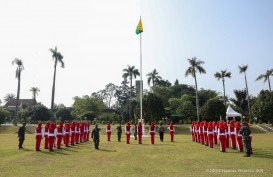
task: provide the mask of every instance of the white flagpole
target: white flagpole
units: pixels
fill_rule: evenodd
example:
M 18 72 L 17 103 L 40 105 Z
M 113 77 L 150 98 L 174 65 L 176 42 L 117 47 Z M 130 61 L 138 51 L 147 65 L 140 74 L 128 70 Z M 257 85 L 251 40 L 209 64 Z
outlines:
M 142 84 L 143 86 L 142 81 L 142 37 L 140 32 L 140 113 L 141 123 L 142 121 L 142 96 L 143 92 L 142 94 L 143 90 L 143 88 Z

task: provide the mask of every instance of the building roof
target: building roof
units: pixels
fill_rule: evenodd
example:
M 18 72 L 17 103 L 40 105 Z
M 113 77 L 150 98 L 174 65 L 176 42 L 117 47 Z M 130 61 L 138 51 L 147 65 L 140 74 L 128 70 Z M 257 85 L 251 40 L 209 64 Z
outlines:
M 24 104 L 28 106 L 33 106 L 37 105 L 37 101 L 34 99 L 19 99 L 18 104 L 19 107 L 23 105 Z M 16 99 L 11 99 L 13 100 L 9 100 L 5 105 L 5 107 L 16 107 Z

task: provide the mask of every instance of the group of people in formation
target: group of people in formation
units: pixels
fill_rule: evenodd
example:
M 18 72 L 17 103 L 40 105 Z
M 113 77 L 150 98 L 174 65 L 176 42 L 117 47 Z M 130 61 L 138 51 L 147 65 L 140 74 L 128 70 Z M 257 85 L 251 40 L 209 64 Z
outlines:
M 214 144 L 218 144 L 220 146 L 220 150 L 221 152 L 225 152 L 227 147 L 228 148 L 237 149 L 238 151 L 243 152 L 243 146 L 245 147 L 246 155 L 243 156 L 248 157 L 252 154 L 252 147 L 252 145 L 251 147 L 252 137 L 248 122 L 243 122 L 242 125 L 238 122 L 234 123 L 232 119 L 229 123 L 220 121 L 216 122 L 209 122 L 205 121 L 199 122 L 192 122 L 190 129 L 191 130 L 192 140 L 193 141 L 209 147 L 212 148 Z
M 57 149 L 61 149 L 62 140 L 66 148 L 67 147 L 73 146 L 77 144 L 89 141 L 90 131 L 90 123 L 88 122 L 65 122 L 65 125 L 61 120 L 58 125 L 54 122 L 52 122 L 48 121 L 45 126 L 46 127 L 42 127 L 42 123 L 40 121 L 38 124 L 35 130 L 36 146 L 36 151 L 41 151 L 40 147 L 42 139 L 44 138 L 44 149 L 49 149 L 49 151 L 53 151 L 53 148 L 56 147 Z
M 90 122 L 70 122 L 72 123 L 67 122 L 63 123 L 61 120 L 58 124 L 48 121 L 43 128 L 41 122 L 39 122 L 35 130 L 36 146 L 36 151 L 41 151 L 41 142 L 44 137 L 44 149 L 49 149 L 49 151 L 53 151 L 54 147 L 61 149 L 62 140 L 66 148 L 67 147 L 73 146 L 77 144 L 89 141 L 90 133 Z M 153 145 L 155 142 L 155 135 L 157 127 L 160 136 L 160 140 L 163 141 L 164 136 L 165 128 L 161 122 L 159 127 L 154 124 L 156 123 L 152 122 L 149 126 L 150 140 Z M 92 136 L 94 143 L 95 149 L 99 149 L 99 140 L 100 142 L 99 133 L 100 129 L 97 124 L 92 132 Z M 137 137 L 134 138 L 138 140 L 138 144 L 142 144 L 143 126 L 141 121 L 139 121 L 134 131 L 137 132 Z M 127 144 L 130 144 L 130 140 L 132 128 L 130 122 L 128 122 L 125 127 L 126 140 Z M 111 137 L 112 131 L 111 125 L 109 122 L 106 126 L 107 141 L 111 141 Z M 172 122 L 171 122 L 168 128 L 170 132 L 170 138 L 173 143 L 174 140 L 174 126 Z M 117 128 L 118 141 L 121 141 L 122 128 L 120 123 Z

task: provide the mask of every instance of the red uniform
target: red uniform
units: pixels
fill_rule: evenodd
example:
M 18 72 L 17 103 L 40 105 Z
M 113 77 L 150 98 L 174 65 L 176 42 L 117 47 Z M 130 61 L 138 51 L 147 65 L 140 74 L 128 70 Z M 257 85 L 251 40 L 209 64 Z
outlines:
M 76 144 L 79 144 L 80 140 L 80 124 L 78 123 L 76 123 L 75 132 L 75 140 Z
M 142 124 L 143 123 L 139 122 L 137 127 L 137 131 L 138 135 L 139 144 L 142 144 L 142 133 L 143 135 L 142 130 Z
M 64 130 L 62 121 L 61 120 L 57 128 L 57 149 L 61 149 L 61 142 L 64 134 Z
M 84 131 L 83 140 L 85 143 L 87 140 L 87 130 L 88 132 L 87 127 L 87 122 L 85 122 L 83 123 L 84 127 Z
M 214 141 L 214 144 L 217 144 L 217 140 L 218 128 L 218 124 L 215 122 L 213 122 L 213 128 L 214 132 L 213 136 L 214 140 L 213 138 Z
M 242 136 L 239 132 L 241 128 L 241 126 L 239 122 L 236 122 L 235 127 L 235 133 L 236 141 L 237 149 L 241 152 L 243 152 L 243 147 Z
M 47 149 L 49 148 L 49 142 L 48 135 L 48 131 L 50 127 L 50 123 L 49 120 L 46 124 L 45 128 L 44 129 L 44 135 L 45 139 L 44 148 Z
M 174 140 L 174 130 L 175 132 L 174 127 L 172 122 L 170 122 L 169 131 L 170 129 L 170 138 L 172 143 Z
M 64 131 L 65 129 L 65 146 L 68 147 L 69 147 L 69 143 L 71 132 L 70 125 L 71 124 L 67 123 L 65 125 Z
M 196 142 L 200 143 L 200 139 L 199 128 L 199 122 L 195 122 L 195 138 Z
M 230 121 L 229 130 L 230 144 L 232 149 L 236 149 L 236 138 L 235 140 L 236 136 L 235 138 L 236 131 L 235 133 L 235 128 L 233 120 Z
M 43 137 L 43 132 L 42 123 L 40 122 L 39 121 L 38 125 L 35 130 L 36 145 L 36 151 L 41 151 L 40 148 L 41 141 Z
M 212 122 L 209 122 L 208 125 L 207 131 L 207 135 L 208 139 L 207 137 L 209 147 L 212 148 L 213 148 L 213 143 L 214 139 L 213 141 L 214 137 L 213 138 L 214 134 L 214 128 Z
M 74 122 L 72 122 L 71 127 L 71 142 L 70 140 L 71 144 L 72 145 L 74 146 L 75 144 L 75 135 L 76 123 Z
M 107 139 L 109 142 L 111 138 L 111 133 L 112 129 L 111 131 L 111 126 L 109 122 L 108 123 L 106 127 Z
M 55 126 L 52 122 L 50 125 L 50 129 L 49 127 L 48 132 L 49 148 L 49 151 L 53 151 L 54 141 L 56 135 L 55 134 Z
M 83 121 L 80 125 L 80 142 L 81 144 L 84 140 L 84 125 Z
M 131 130 L 130 122 L 128 122 L 125 128 L 126 137 L 127 143 L 128 144 L 130 144 L 130 140 Z
M 208 129 L 207 131 L 208 127 L 207 128 L 208 125 L 206 121 L 204 121 L 203 126 L 203 133 L 204 139 L 204 143 L 207 147 L 208 143 L 208 135 L 207 137 Z
M 226 122 L 224 122 L 223 125 L 226 130 L 226 147 L 229 148 L 229 129 Z
M 87 141 L 89 141 L 90 133 L 90 124 L 91 123 L 87 122 Z
M 199 132 L 200 140 L 201 144 L 204 144 L 204 140 L 203 127 L 203 122 L 200 122 L 199 127 Z
M 154 123 L 155 122 L 152 122 L 149 129 L 151 140 L 151 144 L 154 144 L 154 139 L 156 127 Z
M 218 136 L 220 148 L 220 151 L 225 152 L 226 150 L 226 131 L 225 127 L 224 127 L 222 122 L 220 122 L 219 125 L 218 132 Z

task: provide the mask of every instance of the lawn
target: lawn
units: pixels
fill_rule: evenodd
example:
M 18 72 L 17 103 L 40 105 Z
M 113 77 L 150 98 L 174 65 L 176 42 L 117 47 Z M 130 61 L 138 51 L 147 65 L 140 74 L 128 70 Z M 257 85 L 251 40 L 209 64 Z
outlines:
M 169 141 L 169 135 L 165 133 L 165 142 L 159 142 L 159 135 L 156 136 L 156 144 L 152 146 L 149 142 L 149 138 L 144 138 L 142 145 L 137 144 L 137 141 L 131 139 L 131 144 L 127 145 L 125 142 L 125 136 L 123 132 L 122 142 L 117 142 L 117 136 L 113 134 L 111 142 L 106 141 L 105 130 L 103 126 L 100 146 L 101 150 L 94 150 L 92 142 L 83 143 L 69 148 L 65 148 L 51 152 L 43 149 L 39 152 L 34 151 L 35 140 L 31 130 L 31 128 L 26 135 L 26 139 L 23 150 L 17 150 L 17 138 L 14 132 L 18 128 L 4 128 L 0 126 L 0 176 L 6 177 L 11 176 L 25 176 L 29 177 L 36 176 L 44 177 L 49 176 L 56 176 L 60 177 L 73 176 L 124 176 L 128 177 L 135 176 L 180 176 L 262 176 L 273 176 L 273 171 L 272 167 L 273 161 L 273 133 L 264 133 L 258 129 L 253 128 L 253 156 L 249 158 L 244 158 L 242 153 L 229 149 L 224 153 L 219 152 L 219 146 L 217 145 L 212 149 L 191 141 L 191 137 L 188 133 L 188 129 L 184 126 L 177 128 L 175 139 L 173 143 Z

